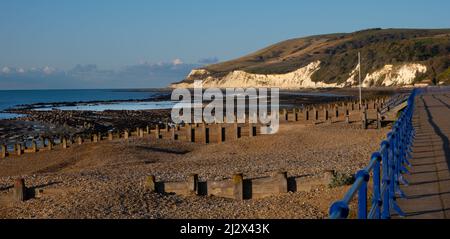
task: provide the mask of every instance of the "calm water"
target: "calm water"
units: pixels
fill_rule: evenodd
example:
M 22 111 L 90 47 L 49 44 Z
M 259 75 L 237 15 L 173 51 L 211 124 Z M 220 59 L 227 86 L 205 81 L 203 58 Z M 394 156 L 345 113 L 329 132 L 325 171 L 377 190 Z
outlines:
M 104 101 L 111 100 L 148 99 L 161 93 L 156 90 L 150 90 L 146 91 L 138 90 L 24 90 L 22 91 L 0 91 L 0 119 L 11 118 L 17 116 L 13 114 L 1 113 L 5 109 L 19 105 L 39 103 L 72 102 Z M 160 103 L 162 102 L 144 102 L 147 104 L 142 104 L 142 102 L 137 102 L 135 103 L 105 104 L 99 104 L 95 106 L 89 105 L 77 107 L 80 110 L 105 110 L 110 108 L 113 109 L 151 109 L 170 108 L 170 102 Z

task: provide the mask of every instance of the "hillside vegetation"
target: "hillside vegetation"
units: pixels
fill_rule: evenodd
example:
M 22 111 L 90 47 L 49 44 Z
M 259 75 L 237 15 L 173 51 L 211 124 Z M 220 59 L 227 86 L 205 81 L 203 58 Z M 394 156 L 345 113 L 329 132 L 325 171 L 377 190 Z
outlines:
M 435 79 L 439 82 L 450 84 L 450 29 L 371 29 L 350 33 L 343 33 L 313 36 L 288 40 L 268 47 L 246 56 L 233 60 L 204 67 L 208 71 L 215 77 L 222 77 L 231 72 L 237 70 L 255 74 L 283 74 L 294 71 L 316 61 L 321 61 L 320 69 L 312 75 L 312 80 L 327 83 L 343 83 L 349 78 L 349 74 L 354 70 L 357 64 L 357 54 L 361 51 L 362 59 L 362 70 L 364 74 L 373 72 L 388 64 L 396 65 L 402 63 L 419 63 L 428 67 L 427 72 L 417 76 L 416 82 Z

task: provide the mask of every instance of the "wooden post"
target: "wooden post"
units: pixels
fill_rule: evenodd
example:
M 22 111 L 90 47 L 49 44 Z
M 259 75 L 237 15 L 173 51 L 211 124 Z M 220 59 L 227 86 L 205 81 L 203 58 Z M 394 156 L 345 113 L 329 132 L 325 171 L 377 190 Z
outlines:
M 207 128 L 205 123 L 202 123 L 200 129 L 201 127 L 201 132 L 200 136 L 202 137 L 201 139 L 201 143 L 205 144 L 209 144 L 210 143 L 209 140 L 209 129 Z
M 53 151 L 53 140 L 50 138 L 48 138 L 48 142 L 47 149 L 51 151 L 52 149 Z
M 13 200 L 16 202 L 22 202 L 26 200 L 26 191 L 25 182 L 23 178 L 20 178 L 15 180 L 13 194 Z
M 255 137 L 256 135 L 256 126 L 253 124 L 249 123 L 249 137 Z
M 195 136 L 194 134 L 194 138 L 192 134 L 192 129 L 193 129 L 191 124 L 187 124 L 185 125 L 186 135 L 186 141 L 189 142 L 195 142 Z M 195 135 L 195 132 L 194 133 Z
M 22 155 L 23 151 L 22 150 L 22 145 L 21 144 L 17 144 L 17 151 L 16 152 L 18 156 Z
M 95 143 L 96 143 L 100 140 L 98 140 L 98 135 L 97 134 L 93 134 L 92 138 L 93 136 L 93 140 L 91 140 Z
M 368 129 L 368 124 L 367 113 L 367 109 L 364 109 L 363 113 L 362 111 L 362 128 L 364 129 Z
M 68 147 L 67 141 L 66 137 L 63 137 L 62 140 L 62 145 L 63 149 L 67 149 Z
M 178 139 L 176 132 L 176 128 L 172 128 L 171 131 L 171 139 L 175 141 L 176 140 Z
M 32 146 L 31 144 L 32 152 L 34 153 L 38 151 L 36 142 L 34 141 L 36 140 L 32 140 L 32 144 L 31 142 Z
M 7 147 L 6 145 L 1 145 L 1 151 L 0 158 L 3 159 L 7 157 L 8 156 Z
M 129 138 L 129 132 L 130 131 L 126 130 L 124 132 L 124 139 L 128 140 Z
M 345 120 L 348 125 L 350 122 L 349 110 L 347 109 L 346 111 Z
M 146 180 L 145 185 L 151 192 L 156 192 L 156 183 L 155 176 L 153 175 L 149 176 L 148 176 Z
M 102 140 L 102 136 L 101 132 L 98 132 L 98 141 L 101 141 Z
M 243 174 L 239 173 L 240 174 L 235 174 L 232 176 L 233 190 L 234 199 L 237 200 L 242 200 L 244 199 L 243 195 Z
M 238 125 L 235 121 L 235 124 L 234 122 L 232 127 L 233 135 L 234 136 L 232 136 L 234 140 L 237 140 L 239 138 L 238 133 Z
M 146 126 L 146 133 L 147 135 L 150 134 L 150 127 L 148 126 Z
M 288 191 L 288 183 L 287 172 L 277 172 L 275 176 L 278 180 L 279 188 L 279 192 L 277 192 L 281 194 L 283 193 L 287 193 Z
M 165 125 L 165 129 L 167 133 L 168 132 L 170 131 L 170 128 L 167 122 Z
M 377 109 L 377 129 L 381 129 L 382 127 L 382 118 L 381 114 L 380 109 Z
M 190 174 L 187 181 L 187 186 L 189 193 L 193 195 L 197 194 L 198 188 L 198 174 Z
M 288 121 L 288 114 L 287 109 L 284 109 L 282 110 L 283 114 L 283 120 Z
M 83 144 L 83 140 L 81 136 L 78 136 L 77 139 L 77 143 L 78 145 L 82 145 Z
M 108 132 L 108 140 L 111 141 L 113 140 L 113 133 L 112 132 Z
M 160 139 L 160 129 L 159 125 L 156 125 L 155 132 L 155 137 L 156 139 Z
M 216 127 L 216 131 L 217 143 L 222 143 L 223 136 L 222 133 L 223 133 L 222 129 L 222 125 L 221 124 L 217 124 Z

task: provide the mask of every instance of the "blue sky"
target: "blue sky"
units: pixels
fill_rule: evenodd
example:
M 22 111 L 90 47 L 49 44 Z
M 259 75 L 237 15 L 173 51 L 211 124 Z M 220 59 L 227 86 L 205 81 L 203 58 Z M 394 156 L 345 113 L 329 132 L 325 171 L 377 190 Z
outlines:
M 12 83 L 11 71 L 28 71 L 32 68 L 53 72 L 74 70 L 75 66 L 91 64 L 102 70 L 123 71 L 137 65 L 147 64 L 155 68 L 158 64 L 170 69 L 175 61 L 178 68 L 184 67 L 179 73 L 161 81 L 155 80 L 143 81 L 135 85 L 139 87 L 162 86 L 168 82 L 181 80 L 188 69 L 203 63 L 226 60 L 241 56 L 276 42 L 291 38 L 324 33 L 349 32 L 372 27 L 393 28 L 450 28 L 450 1 L 442 0 L 417 1 L 417 0 L 378 1 L 330 0 L 301 1 L 229 0 L 216 1 L 198 0 L 69 0 L 0 0 L 0 71 L 11 72 L 8 80 L 4 75 L 0 75 L 0 87 L 7 88 L 26 87 L 27 83 L 19 81 Z M 70 82 L 67 87 L 75 87 L 77 82 Z M 107 75 L 103 82 L 93 86 L 99 87 L 107 81 Z M 126 87 L 128 84 L 120 84 L 116 87 Z M 90 80 L 95 81 L 93 74 Z M 64 87 L 64 83 L 57 87 Z

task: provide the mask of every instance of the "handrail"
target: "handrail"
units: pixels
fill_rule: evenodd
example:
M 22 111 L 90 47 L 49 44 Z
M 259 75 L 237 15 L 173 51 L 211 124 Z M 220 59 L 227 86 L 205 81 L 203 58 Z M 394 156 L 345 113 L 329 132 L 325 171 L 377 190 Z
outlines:
M 350 211 L 349 205 L 357 193 L 358 195 L 358 210 L 357 214 L 359 219 L 390 219 L 393 211 L 397 212 L 398 215 L 405 216 L 395 200 L 399 197 L 404 198 L 405 196 L 400 187 L 401 184 L 407 185 L 409 183 L 401 176 L 409 171 L 406 166 L 412 167 L 408 160 L 409 160 L 413 142 L 415 137 L 415 132 L 412 121 L 415 105 L 415 97 L 421 92 L 417 89 L 414 89 L 408 99 L 406 108 L 395 123 L 391 132 L 387 134 L 387 139 L 381 143 L 379 151 L 372 154 L 370 161 L 367 167 L 357 172 L 355 182 L 346 194 L 342 200 L 333 203 L 330 208 L 329 214 L 330 219 L 343 219 L 348 218 Z M 367 190 L 368 184 L 371 178 L 371 173 L 373 184 L 372 201 L 369 210 L 368 205 L 368 194 Z

